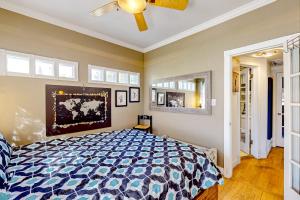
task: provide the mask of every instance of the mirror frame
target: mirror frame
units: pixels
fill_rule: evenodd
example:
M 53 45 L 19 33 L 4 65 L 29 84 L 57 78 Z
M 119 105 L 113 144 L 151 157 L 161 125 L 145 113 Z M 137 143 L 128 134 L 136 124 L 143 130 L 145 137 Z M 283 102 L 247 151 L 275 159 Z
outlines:
M 152 81 L 150 88 L 150 97 L 149 95 L 150 104 L 149 102 L 150 110 L 153 111 L 169 112 L 176 113 L 194 114 L 201 115 L 211 115 L 212 113 L 211 97 L 212 95 L 212 71 L 207 71 L 205 72 L 195 73 L 167 78 L 159 79 Z M 206 105 L 207 105 L 205 109 L 189 108 L 183 107 L 177 108 L 179 107 L 174 107 L 158 106 L 157 103 L 158 102 L 154 103 L 152 101 L 152 84 L 154 84 L 162 82 L 168 82 L 182 80 L 195 79 L 198 78 L 204 78 L 207 84 L 205 84 L 205 93 L 206 97 L 205 101 Z M 155 88 L 158 90 L 161 88 Z

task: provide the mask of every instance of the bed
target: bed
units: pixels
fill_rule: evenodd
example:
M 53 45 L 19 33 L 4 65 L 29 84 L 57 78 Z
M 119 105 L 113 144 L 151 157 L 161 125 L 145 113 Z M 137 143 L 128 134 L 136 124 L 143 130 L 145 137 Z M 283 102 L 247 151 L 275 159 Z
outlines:
M 129 129 L 125 130 L 86 135 L 81 137 L 72 137 L 64 140 L 58 139 L 43 142 L 39 142 L 16 148 L 11 153 L 10 159 L 5 168 L 7 177 L 7 181 L 0 193 L 0 199 L 53 199 L 57 200 L 66 199 L 106 199 L 187 199 L 217 199 L 217 184 L 223 184 L 223 179 L 220 172 L 213 162 L 207 158 L 203 150 L 194 147 L 194 146 L 163 138 L 141 131 Z M 201 198 L 205 196 L 210 198 Z

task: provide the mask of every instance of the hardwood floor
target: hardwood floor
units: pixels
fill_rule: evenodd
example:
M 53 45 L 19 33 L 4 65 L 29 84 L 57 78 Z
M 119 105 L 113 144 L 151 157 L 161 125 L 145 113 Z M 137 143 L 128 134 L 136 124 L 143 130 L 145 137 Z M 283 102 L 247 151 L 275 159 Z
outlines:
M 219 186 L 219 200 L 283 200 L 284 180 L 284 171 L 283 148 L 273 148 L 270 153 L 268 158 L 259 160 L 255 159 L 252 157 L 248 156 L 241 158 L 241 164 L 234 169 L 233 176 L 231 179 L 225 179 L 225 186 Z

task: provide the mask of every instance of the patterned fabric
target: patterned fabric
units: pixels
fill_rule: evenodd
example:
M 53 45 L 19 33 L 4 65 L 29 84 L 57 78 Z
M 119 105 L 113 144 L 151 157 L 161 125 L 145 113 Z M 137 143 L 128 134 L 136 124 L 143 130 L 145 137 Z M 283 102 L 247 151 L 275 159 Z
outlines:
M 192 146 L 174 141 L 170 141 L 138 130 L 123 130 L 110 133 L 93 134 L 80 137 L 75 137 L 64 140 L 58 139 L 42 143 L 36 143 L 22 147 L 13 152 L 11 163 L 8 170 L 14 173 L 9 185 L 7 192 L 0 194 L 0 199 L 53 199 L 57 200 L 64 199 L 101 199 L 105 200 L 114 199 L 192 199 L 199 192 L 216 184 L 223 184 L 223 180 L 219 171 L 211 161 L 201 152 Z
M 7 182 L 9 178 L 6 172 L 6 170 L 10 162 L 10 158 L 12 151 L 12 149 L 8 142 L 6 140 L 0 132 L 0 189 L 6 189 L 7 187 Z

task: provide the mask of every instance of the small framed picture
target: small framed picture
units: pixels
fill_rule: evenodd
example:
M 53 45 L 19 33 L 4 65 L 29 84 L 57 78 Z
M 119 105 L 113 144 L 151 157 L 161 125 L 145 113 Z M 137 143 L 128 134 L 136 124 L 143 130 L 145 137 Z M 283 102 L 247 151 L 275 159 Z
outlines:
M 152 89 L 151 91 L 151 95 L 152 103 L 156 103 L 156 89 Z
M 165 105 L 165 93 L 159 92 L 157 94 L 157 105 Z
M 127 91 L 125 90 L 116 90 L 115 93 L 115 107 L 127 107 Z
M 138 87 L 130 87 L 129 90 L 129 102 L 131 103 L 135 103 L 140 102 L 140 88 Z
M 232 82 L 233 86 L 232 85 L 233 92 L 239 92 L 240 89 L 239 84 L 240 84 L 239 81 L 239 75 L 240 77 L 239 73 L 235 72 L 233 72 L 233 78 Z
M 169 107 L 185 107 L 185 93 L 175 92 L 167 92 L 166 95 L 166 106 Z

